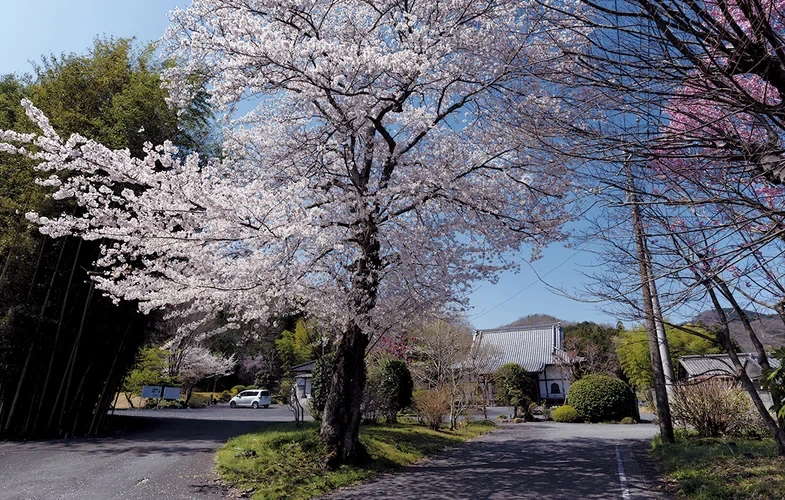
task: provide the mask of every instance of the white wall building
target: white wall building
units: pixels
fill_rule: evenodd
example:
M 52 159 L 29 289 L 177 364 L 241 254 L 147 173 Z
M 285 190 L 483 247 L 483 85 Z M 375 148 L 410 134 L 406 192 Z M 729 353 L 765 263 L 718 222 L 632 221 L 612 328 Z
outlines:
M 473 334 L 474 342 L 481 346 L 490 346 L 496 354 L 493 361 L 488 369 L 488 375 L 492 376 L 503 364 L 514 363 L 521 365 L 525 371 L 537 375 L 539 391 L 539 398 L 543 400 L 560 401 L 564 399 L 569 386 L 568 374 L 562 372 L 554 361 L 564 355 L 562 350 L 564 337 L 561 324 L 538 326 L 506 328 L 486 330 L 478 330 Z
M 312 381 L 312 373 L 315 361 L 311 361 L 291 367 L 290 372 L 295 376 L 296 392 L 297 397 L 302 401 L 306 400 L 311 397 Z

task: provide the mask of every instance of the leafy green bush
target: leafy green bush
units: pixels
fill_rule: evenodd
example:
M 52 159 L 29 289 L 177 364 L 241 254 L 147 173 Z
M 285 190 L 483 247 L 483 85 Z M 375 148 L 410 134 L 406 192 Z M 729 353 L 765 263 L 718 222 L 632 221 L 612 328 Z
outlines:
M 154 398 L 149 398 L 151 399 L 146 399 L 143 408 L 148 409 L 157 409 L 155 408 L 164 409 L 176 409 L 180 408 L 180 400 L 168 400 L 160 401 Z
M 519 365 L 515 363 L 507 363 L 499 368 L 494 376 L 496 388 L 496 398 L 500 404 L 513 407 L 513 418 L 517 418 L 519 409 L 525 410 L 526 416 L 530 416 L 528 410 L 530 405 L 538 396 L 538 390 L 533 378 Z
M 233 397 L 230 391 L 226 390 L 222 392 L 220 397 L 220 401 L 225 402 L 227 402 Z
M 552 417 L 554 421 L 559 422 L 569 423 L 576 422 L 580 420 L 580 416 L 577 410 L 572 406 L 568 405 L 564 405 L 557 408 L 551 412 Z
M 233 386 L 230 390 L 231 397 L 233 397 L 245 390 L 246 390 L 246 386 L 242 385 L 235 385 L 237 386 Z
M 637 423 L 635 419 L 631 417 L 625 417 L 619 422 L 622 424 L 635 424 Z
M 595 422 L 600 421 L 620 420 L 625 417 L 633 417 L 634 396 L 629 386 L 624 382 L 616 378 L 605 375 L 591 374 L 573 383 L 568 390 L 568 400 L 584 420 Z
M 763 377 L 761 381 L 762 388 L 769 391 L 774 394 L 777 393 L 781 394 L 785 393 L 785 347 L 779 347 L 770 355 L 778 361 L 778 366 L 774 367 L 769 370 L 764 370 Z M 775 398 L 774 405 L 771 409 L 778 418 L 785 419 L 785 403 L 782 402 L 782 398 Z
M 312 417 L 316 420 L 320 420 L 326 404 L 330 389 L 334 363 L 334 355 L 330 353 L 321 357 L 315 361 L 312 371 L 311 388 L 311 395 L 308 401 L 309 411 Z
M 244 390 L 247 390 L 258 389 L 258 386 L 254 384 L 252 384 L 247 386 L 246 386 Z
M 411 374 L 405 362 L 400 360 L 391 359 L 384 363 L 381 369 L 379 383 L 379 406 L 387 421 L 393 423 L 397 423 L 397 413 L 410 404 L 412 399 L 413 381 Z
M 202 408 L 206 407 L 209 403 L 209 398 L 204 396 L 200 394 L 192 393 L 187 405 L 191 408 Z

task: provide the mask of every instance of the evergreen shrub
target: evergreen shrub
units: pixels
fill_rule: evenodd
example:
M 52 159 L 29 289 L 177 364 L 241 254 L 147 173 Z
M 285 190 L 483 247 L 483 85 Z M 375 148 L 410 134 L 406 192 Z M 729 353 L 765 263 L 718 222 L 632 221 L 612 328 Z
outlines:
M 593 422 L 604 421 L 618 421 L 626 417 L 633 417 L 634 396 L 629 386 L 621 380 L 607 375 L 593 374 L 586 376 L 572 384 L 569 389 L 567 399 L 583 419 Z
M 568 405 L 564 405 L 557 408 L 551 412 L 552 419 L 557 422 L 569 423 L 576 422 L 580 420 L 580 416 L 577 410 L 572 406 Z

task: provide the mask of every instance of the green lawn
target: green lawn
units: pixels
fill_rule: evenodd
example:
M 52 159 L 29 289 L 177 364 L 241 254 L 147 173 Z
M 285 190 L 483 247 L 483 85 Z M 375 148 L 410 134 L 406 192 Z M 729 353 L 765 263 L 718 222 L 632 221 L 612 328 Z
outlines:
M 657 438 L 653 444 L 652 453 L 663 465 L 667 475 L 677 489 L 680 497 L 699 500 L 752 499 L 781 500 L 785 499 L 785 458 L 776 456 L 776 446 L 773 440 L 763 440 L 700 438 L 682 434 L 675 444 L 663 445 Z
M 334 472 L 322 469 L 324 449 L 318 435 L 318 424 L 311 422 L 306 423 L 303 428 L 297 430 L 293 424 L 283 424 L 272 426 L 261 431 L 232 438 L 217 453 L 217 470 L 222 480 L 237 489 L 253 494 L 253 499 L 306 499 L 354 483 L 372 478 L 383 472 L 415 462 L 444 448 L 490 431 L 494 428 L 493 422 L 473 422 L 468 427 L 455 431 L 433 431 L 421 425 L 411 423 L 367 425 L 361 427 L 360 438 L 371 456 L 371 462 L 362 466 L 343 466 Z

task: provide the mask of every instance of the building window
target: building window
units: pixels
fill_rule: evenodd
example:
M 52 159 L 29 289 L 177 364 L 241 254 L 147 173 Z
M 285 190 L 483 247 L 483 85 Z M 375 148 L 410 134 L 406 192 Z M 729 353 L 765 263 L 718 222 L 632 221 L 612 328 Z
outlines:
M 551 386 L 551 391 L 550 389 L 551 394 L 560 394 L 560 389 L 559 384 L 555 383 L 552 383 Z

